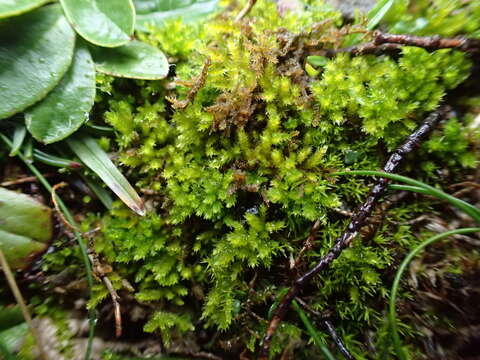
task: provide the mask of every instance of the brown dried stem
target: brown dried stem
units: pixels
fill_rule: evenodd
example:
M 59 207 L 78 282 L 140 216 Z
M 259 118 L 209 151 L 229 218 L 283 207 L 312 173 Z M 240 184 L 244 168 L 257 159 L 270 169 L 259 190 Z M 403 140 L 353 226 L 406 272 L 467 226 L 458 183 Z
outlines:
M 423 36 L 401 35 L 383 33 L 376 30 L 373 34 L 373 41 L 366 43 L 345 48 L 335 49 L 322 49 L 321 53 L 328 57 L 333 57 L 340 53 L 348 53 L 354 56 L 373 54 L 377 55 L 387 53 L 394 53 L 399 51 L 402 46 L 412 46 L 424 48 L 428 51 L 433 51 L 441 49 L 454 49 L 465 52 L 474 53 L 480 51 L 480 39 L 475 39 L 462 37 L 454 38 L 444 38 L 437 36 Z
M 93 244 L 90 240 L 88 250 L 88 256 L 92 265 L 93 273 L 96 279 L 102 281 L 106 287 L 109 293 L 112 300 L 114 310 L 115 328 L 115 335 L 117 338 L 122 336 L 122 326 L 121 309 L 119 301 L 120 297 L 114 288 L 106 273 L 113 271 L 109 265 L 103 265 L 100 261 L 97 254 L 93 250 Z
M 333 325 L 329 320 L 325 320 L 324 319 L 323 324 L 329 333 L 332 339 L 337 346 L 339 350 L 345 358 L 349 360 L 353 360 L 354 358 L 348 350 L 340 337 L 336 331 L 336 330 Z
M 0 186 L 5 187 L 23 184 L 26 183 L 34 182 L 38 182 L 38 178 L 35 176 L 26 176 L 28 177 L 24 177 L 17 179 L 9 181 L 5 181 L 1 183 L 0 182 Z M 55 175 L 57 175 L 53 173 L 42 174 L 46 178 L 51 177 Z
M 32 318 L 30 314 L 27 306 L 15 280 L 14 276 L 8 263 L 2 250 L 0 248 L 0 264 L 6 278 L 9 286 L 12 292 L 26 322 L 38 347 L 39 354 L 40 360 L 48 360 L 47 356 L 37 329 L 33 323 Z
M 51 195 L 51 199 L 55 209 L 60 219 L 65 226 L 72 231 L 76 232 L 74 231 L 80 232 L 80 230 L 78 229 L 73 225 L 69 223 L 63 214 L 63 213 L 60 209 L 57 199 L 57 197 L 56 193 L 57 189 L 67 186 L 68 184 L 64 182 L 60 182 L 62 183 L 58 183 L 53 186 L 52 185 Z
M 430 51 L 441 49 L 455 49 L 466 52 L 476 51 L 480 50 L 480 39 L 476 39 L 463 37 L 451 38 L 443 38 L 439 36 L 424 36 L 402 35 L 383 33 L 379 31 L 374 31 L 374 45 L 391 44 L 396 44 L 420 47 Z
M 248 14 L 255 4 L 257 0 L 248 0 L 246 5 L 240 12 L 236 17 L 234 21 L 237 22 L 239 22 Z
M 354 359 L 346 347 L 330 320 L 328 320 L 329 314 L 323 314 L 309 307 L 307 303 L 300 298 L 295 296 L 295 301 L 301 305 L 304 309 L 318 318 L 322 323 L 324 327 L 329 333 L 332 339 L 337 346 L 337 347 L 344 357 L 348 360 L 352 360 Z
M 358 234 L 360 230 L 366 223 L 373 210 L 385 191 L 389 182 L 387 178 L 383 178 L 378 180 L 365 201 L 359 208 L 354 216 L 341 236 L 336 239 L 332 248 L 319 260 L 317 264 L 306 273 L 300 276 L 294 281 L 289 290 L 283 297 L 275 311 L 267 329 L 263 342 L 259 358 L 262 360 L 267 360 L 269 355 L 270 343 L 278 326 L 285 316 L 289 308 L 292 301 L 311 280 L 316 275 L 320 272 L 328 268 L 333 262 Z M 428 116 L 417 130 L 408 137 L 404 144 L 399 147 L 390 157 L 382 170 L 389 173 L 394 172 L 408 153 L 412 152 L 420 144 L 422 140 L 438 123 L 444 111 L 442 108 Z
M 297 270 L 303 256 L 305 252 L 309 251 L 313 246 L 315 240 L 316 234 L 321 224 L 320 220 L 317 220 L 312 227 L 310 231 L 309 235 L 305 241 L 303 246 L 294 262 L 293 267 L 294 270 Z
M 185 99 L 179 102 L 175 97 L 166 97 L 167 100 L 171 102 L 174 109 L 183 109 L 192 102 L 194 98 L 197 93 L 204 85 L 207 77 L 208 69 L 211 64 L 211 60 L 208 56 L 206 59 L 200 75 L 198 76 L 192 84 L 190 89 Z M 177 83 L 181 83 L 178 80 Z

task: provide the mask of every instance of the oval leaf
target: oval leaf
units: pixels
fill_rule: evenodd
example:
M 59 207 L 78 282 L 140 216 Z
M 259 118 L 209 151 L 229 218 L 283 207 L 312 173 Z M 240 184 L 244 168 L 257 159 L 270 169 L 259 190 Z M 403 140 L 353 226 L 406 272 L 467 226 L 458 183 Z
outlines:
M 78 45 L 75 51 L 74 58 L 72 64 L 67 72 L 55 89 L 48 94 L 43 100 L 27 110 L 25 114 L 26 122 L 28 129 L 35 139 L 47 144 L 61 140 L 73 133 L 88 119 L 89 112 L 93 105 L 95 94 L 95 71 L 92 59 L 88 50 L 84 45 Z
M 100 72 L 119 77 L 154 80 L 165 78 L 168 74 L 169 68 L 168 60 L 160 50 L 142 42 L 134 40 L 120 47 L 112 49 L 99 48 L 91 47 L 91 51 L 95 64 L 96 69 Z
M 71 149 L 80 159 L 88 167 L 99 176 L 108 187 L 129 207 L 135 212 L 141 216 L 145 215 L 144 205 L 139 196 L 127 180 L 114 165 L 106 153 L 97 143 L 93 138 L 83 135 L 76 135 L 66 139 L 67 143 Z
M 21 268 L 26 266 L 30 261 L 31 256 L 46 249 L 52 236 L 52 225 L 51 210 L 30 197 L 26 195 L 0 188 L 0 248 L 3 252 L 8 262 L 12 268 Z
M 129 41 L 134 29 L 135 17 L 135 10 L 131 0 L 60 0 L 68 19 L 77 32 L 88 41 L 99 46 L 110 47 L 114 47 L 122 45 Z
M 0 229 L 0 248 L 4 254 L 9 265 L 14 269 L 23 268 L 30 263 L 31 257 L 36 254 L 45 250 L 48 246 L 48 244 L 39 242 L 27 237 L 11 233 Z
M 26 108 L 46 96 L 58 83 L 67 70 L 72 60 L 75 37 L 75 33 L 62 14 L 58 4 L 41 8 L 20 16 L 0 21 L 0 99 L 0 119 L 6 118 Z
M 0 3 L 0 19 L 3 18 L 19 15 L 34 9 L 50 1 L 51 0 L 2 0 Z
M 24 336 L 28 334 L 28 326 L 26 322 L 22 323 L 0 332 L 0 344 L 4 346 L 8 352 L 12 352 L 16 349 L 23 340 Z M 13 358 L 16 359 L 18 358 Z
M 150 24 L 156 27 L 162 27 L 165 20 L 171 19 L 182 18 L 185 23 L 198 20 L 210 14 L 216 10 L 218 5 L 218 0 L 163 0 L 158 1 L 146 0 L 134 0 L 135 7 L 137 10 L 136 30 L 147 31 Z
M 44 243 L 49 241 L 52 236 L 52 228 L 51 209 L 41 204 L 29 196 L 2 188 L 0 188 L 0 230 L 31 238 Z

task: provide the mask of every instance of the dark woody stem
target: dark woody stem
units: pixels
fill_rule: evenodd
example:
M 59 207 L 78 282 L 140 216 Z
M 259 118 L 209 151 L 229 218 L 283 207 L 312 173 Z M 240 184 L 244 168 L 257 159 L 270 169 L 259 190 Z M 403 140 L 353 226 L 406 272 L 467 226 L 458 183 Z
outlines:
M 327 253 L 327 254 L 320 258 L 316 265 L 304 274 L 297 277 L 294 281 L 289 290 L 283 297 L 274 313 L 268 327 L 263 341 L 259 359 L 264 360 L 268 360 L 270 344 L 277 328 L 285 316 L 290 307 L 291 302 L 312 279 L 316 275 L 330 266 L 335 259 L 339 257 L 342 252 L 358 234 L 360 230 L 366 223 L 373 210 L 384 193 L 390 180 L 382 177 L 374 186 L 364 203 L 358 209 L 342 235 L 335 240 L 334 244 Z M 384 166 L 383 171 L 389 173 L 396 171 L 405 156 L 413 151 L 438 123 L 442 117 L 445 109 L 439 109 L 428 116 L 424 121 L 407 139 L 401 146 L 394 151 Z

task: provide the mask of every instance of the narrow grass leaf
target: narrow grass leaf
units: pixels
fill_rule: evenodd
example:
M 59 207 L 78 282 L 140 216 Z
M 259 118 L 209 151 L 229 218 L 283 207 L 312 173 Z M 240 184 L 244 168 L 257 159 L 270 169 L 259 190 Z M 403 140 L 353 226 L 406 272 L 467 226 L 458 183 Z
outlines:
M 429 245 L 435 242 L 456 234 L 478 233 L 480 232 L 480 228 L 464 228 L 445 232 L 434 236 L 427 239 L 414 248 L 405 258 L 398 269 L 392 286 L 390 299 L 389 302 L 389 311 L 388 315 L 390 332 L 393 339 L 395 351 L 399 359 L 404 360 L 409 359 L 403 350 L 399 334 L 397 329 L 396 308 L 396 301 L 401 278 L 406 270 L 408 265 L 416 255 Z
M 441 190 L 417 180 L 407 177 L 395 174 L 380 171 L 364 170 L 351 170 L 353 171 L 335 172 L 330 175 L 362 175 L 383 177 L 405 183 L 412 186 L 408 188 L 408 190 L 430 195 L 448 202 L 462 211 L 466 214 L 473 218 L 476 222 L 480 223 L 480 209 L 464 201 L 446 193 Z M 418 191 L 419 187 L 423 191 Z
M 10 157 L 17 155 L 20 150 L 21 146 L 22 146 L 25 139 L 26 133 L 26 127 L 22 124 L 17 124 L 15 127 L 13 137 L 13 141 L 12 148 L 9 154 Z
M 67 138 L 67 143 L 71 149 L 80 159 L 84 164 L 97 174 L 114 193 L 129 207 L 135 212 L 141 216 L 145 215 L 145 209 L 142 201 L 137 193 L 126 179 L 115 166 L 104 151 L 92 137 L 81 134 Z
M 299 316 L 305 327 L 307 331 L 321 351 L 328 360 L 335 360 L 335 359 L 327 347 L 320 338 L 320 337 L 315 328 L 301 308 L 295 300 L 293 300 L 292 305 Z
M 392 7 L 394 4 L 395 0 L 381 0 L 376 3 L 376 4 L 369 12 L 367 15 L 368 22 L 367 25 L 367 29 L 369 30 L 373 30 L 388 12 Z

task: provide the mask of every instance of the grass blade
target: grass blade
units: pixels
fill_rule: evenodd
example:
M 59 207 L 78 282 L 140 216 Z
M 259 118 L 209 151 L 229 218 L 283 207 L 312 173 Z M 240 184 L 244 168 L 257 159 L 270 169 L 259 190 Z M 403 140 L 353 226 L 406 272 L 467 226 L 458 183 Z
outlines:
M 78 162 L 63 158 L 43 152 L 37 149 L 33 149 L 33 159 L 43 163 L 47 165 L 57 167 L 64 168 L 77 169 L 82 168 L 82 164 Z
M 368 20 L 367 27 L 368 30 L 373 30 L 392 7 L 395 1 L 396 0 L 380 0 L 369 12 L 367 15 Z
M 353 171 L 335 172 L 330 175 L 366 175 L 382 177 L 405 183 L 413 186 L 408 188 L 408 190 L 418 192 L 416 188 L 421 188 L 423 194 L 427 194 L 448 202 L 462 211 L 471 217 L 477 222 L 480 223 L 480 209 L 464 201 L 446 193 L 432 186 L 411 178 L 399 175 L 380 171 L 364 170 L 351 170 Z M 407 189 L 406 187 L 401 189 Z
M 402 348 L 401 341 L 398 332 L 396 322 L 396 312 L 395 307 L 400 281 L 402 276 L 411 260 L 421 251 L 426 247 L 434 242 L 441 240 L 452 235 L 480 232 L 480 228 L 464 228 L 445 232 L 434 236 L 427 239 L 421 243 L 411 251 L 403 261 L 398 269 L 392 286 L 389 304 L 389 311 L 388 316 L 391 335 L 393 339 L 395 351 L 399 359 L 406 360 L 407 357 Z
M 23 125 L 19 124 L 15 126 L 13 137 L 13 141 L 12 148 L 9 154 L 12 157 L 17 155 L 24 141 L 26 134 L 26 127 Z
M 76 230 L 77 226 L 75 221 L 69 210 L 60 198 L 55 195 L 60 208 L 68 222 L 74 226 L 73 232 L 80 249 L 85 268 L 90 297 L 92 294 L 93 282 L 92 267 L 87 252 L 87 248 L 83 240 L 81 233 Z M 42 174 L 21 152 L 17 155 L 20 159 L 37 178 L 40 183 L 44 186 L 46 190 L 52 193 L 53 188 Z M 89 310 L 89 335 L 84 360 L 90 360 L 93 342 L 93 337 L 96 324 L 96 314 L 94 310 Z M 0 133 L 0 138 L 8 147 L 12 148 L 12 143 L 7 137 Z
M 113 200 L 109 193 L 106 189 L 102 187 L 100 182 L 95 179 L 92 179 L 86 175 L 80 174 L 80 175 L 87 185 L 98 198 L 103 205 L 109 210 L 111 210 L 113 206 Z
M 33 323 L 32 318 L 23 297 L 17 284 L 15 278 L 7 261 L 1 249 L 0 250 L 0 264 L 8 284 L 13 294 L 16 301 L 19 306 L 23 316 L 29 328 L 37 346 L 41 360 L 47 360 L 46 352 L 40 337 L 38 330 Z
M 110 189 L 131 209 L 139 215 L 144 216 L 145 214 L 144 204 L 137 193 L 126 179 L 115 166 L 109 158 L 105 151 L 100 147 L 94 139 L 88 136 L 80 134 L 75 136 L 69 137 L 66 141 L 71 149 L 80 159 L 83 163 L 99 176 Z
M 313 338 L 315 343 L 319 348 L 325 356 L 327 360 L 335 360 L 335 359 L 329 350 L 322 341 L 315 328 L 306 315 L 295 300 L 293 300 L 292 305 L 302 321 L 310 336 Z

